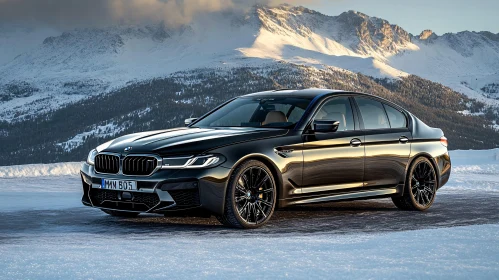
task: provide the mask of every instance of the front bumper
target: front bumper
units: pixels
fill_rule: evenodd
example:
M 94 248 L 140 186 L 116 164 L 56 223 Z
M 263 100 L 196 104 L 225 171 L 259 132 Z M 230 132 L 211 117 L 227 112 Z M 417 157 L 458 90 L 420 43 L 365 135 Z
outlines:
M 102 174 L 96 173 L 94 167 L 85 163 L 80 171 L 83 188 L 82 202 L 84 205 L 102 209 L 126 211 L 130 212 L 163 213 L 193 209 L 197 208 L 212 213 L 219 214 L 223 213 L 227 181 L 231 170 L 222 166 L 206 169 L 198 169 L 160 170 L 149 176 L 127 176 L 115 174 Z M 131 197 L 122 196 L 122 191 L 102 189 L 101 184 L 102 179 L 111 179 L 133 181 L 137 181 L 137 191 L 129 192 Z

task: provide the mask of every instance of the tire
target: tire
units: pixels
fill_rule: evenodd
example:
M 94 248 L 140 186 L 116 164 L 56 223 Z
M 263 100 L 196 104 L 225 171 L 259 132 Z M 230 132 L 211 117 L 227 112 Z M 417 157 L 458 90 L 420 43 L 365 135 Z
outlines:
M 269 168 L 262 162 L 255 160 L 248 160 L 239 165 L 234 171 L 229 181 L 225 201 L 224 214 L 216 217 L 223 225 L 231 227 L 248 229 L 260 227 L 268 222 L 274 212 L 276 204 L 276 195 L 277 191 L 275 181 Z
M 222 225 L 230 227 L 231 226 L 226 220 L 225 222 L 224 216 L 219 215 L 215 215 L 216 218 Z
M 104 213 L 108 214 L 114 217 L 126 217 L 130 218 L 133 217 L 137 217 L 140 213 L 133 212 L 129 212 L 113 210 L 101 209 Z
M 399 197 L 392 197 L 393 203 L 400 209 L 410 211 L 424 211 L 430 208 L 434 202 L 436 196 L 436 192 L 438 188 L 438 182 L 435 169 L 429 159 L 423 157 L 419 157 L 412 163 L 407 173 L 403 196 Z

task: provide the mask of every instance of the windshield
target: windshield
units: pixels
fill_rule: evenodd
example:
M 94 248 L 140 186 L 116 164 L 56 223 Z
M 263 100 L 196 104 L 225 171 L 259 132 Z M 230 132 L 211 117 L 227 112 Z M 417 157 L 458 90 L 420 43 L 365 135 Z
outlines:
M 302 117 L 311 100 L 306 98 L 286 97 L 242 97 L 234 100 L 195 123 L 194 127 L 251 127 L 274 128 L 293 128 Z

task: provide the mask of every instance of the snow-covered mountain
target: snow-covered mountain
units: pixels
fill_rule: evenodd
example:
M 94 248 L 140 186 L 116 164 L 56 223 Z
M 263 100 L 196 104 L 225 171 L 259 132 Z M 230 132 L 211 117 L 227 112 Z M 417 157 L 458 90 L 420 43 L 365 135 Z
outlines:
M 188 25 L 171 27 L 161 23 L 145 26 L 113 26 L 105 28 L 78 29 L 59 33 L 50 29 L 35 30 L 0 26 L 0 120 L 15 120 L 27 115 L 41 113 L 92 95 L 99 95 L 135 82 L 166 76 L 177 71 L 200 68 L 220 68 L 227 69 L 244 66 L 264 67 L 278 62 L 306 65 L 321 68 L 327 65 L 380 78 L 397 78 L 414 74 L 439 83 L 486 103 L 498 105 L 499 89 L 499 35 L 486 32 L 463 32 L 439 36 L 428 30 L 416 36 L 410 34 L 400 27 L 384 20 L 353 11 L 345 12 L 338 16 L 329 16 L 301 7 L 284 5 L 277 7 L 256 6 L 247 12 L 221 12 L 206 14 L 198 17 Z

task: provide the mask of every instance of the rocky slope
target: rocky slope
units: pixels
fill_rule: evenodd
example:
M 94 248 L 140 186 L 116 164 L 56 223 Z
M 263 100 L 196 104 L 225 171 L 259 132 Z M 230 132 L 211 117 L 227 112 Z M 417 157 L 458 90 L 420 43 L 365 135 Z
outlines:
M 319 70 L 313 67 L 297 66 L 285 64 L 275 64 L 267 67 L 244 67 L 227 70 L 208 68 L 174 73 L 164 78 L 153 79 L 145 82 L 135 83 L 105 95 L 88 98 L 56 110 L 51 111 L 17 123 L 0 123 L 0 131 L 3 135 L 0 139 L 0 161 L 2 165 L 83 160 L 90 149 L 118 136 L 136 132 L 182 126 L 184 119 L 201 115 L 222 102 L 233 97 L 253 92 L 281 88 L 308 88 L 312 87 L 339 88 L 354 91 L 369 92 L 393 101 L 405 107 L 430 125 L 442 128 L 449 139 L 451 149 L 479 149 L 499 146 L 499 135 L 490 124 L 495 118 L 494 113 L 482 115 L 477 113 L 484 110 L 484 104 L 470 99 L 439 84 L 414 76 L 404 77 L 398 80 L 384 79 L 374 79 L 366 76 L 335 68 L 327 68 Z
M 4 147 L 0 154 L 0 165 L 6 164 L 68 160 L 81 160 L 88 149 L 98 143 L 125 133 L 181 125 L 183 118 L 200 114 L 227 98 L 254 91 L 285 87 L 290 88 L 321 87 L 365 91 L 387 97 L 405 106 L 429 123 L 444 128 L 455 148 L 491 148 L 499 145 L 496 131 L 499 127 L 499 35 L 488 32 L 463 32 L 439 36 L 430 30 L 412 36 L 401 27 L 382 19 L 351 11 L 335 16 L 328 16 L 306 8 L 283 5 L 278 7 L 256 6 L 245 13 L 221 12 L 201 15 L 188 25 L 168 26 L 161 22 L 139 26 L 112 26 L 105 28 L 84 28 L 60 32 L 46 28 L 34 30 L 15 26 L 0 26 L 0 144 Z M 169 106 L 168 113 L 163 110 L 165 104 Z
M 122 87 L 130 83 L 168 75 L 177 71 L 207 67 L 227 68 L 246 66 L 261 66 L 278 61 L 321 68 L 328 65 L 379 78 L 398 78 L 413 74 L 438 82 L 466 95 L 492 105 L 497 105 L 498 91 L 493 85 L 499 83 L 499 35 L 486 32 L 463 32 L 439 36 L 428 30 L 417 36 L 411 35 L 402 28 L 385 20 L 350 10 L 338 16 L 328 16 L 306 8 L 283 5 L 278 7 L 257 6 L 243 14 L 232 12 L 219 12 L 200 16 L 188 25 L 169 27 L 162 23 L 145 26 L 114 26 L 106 28 L 78 29 L 41 39 L 42 34 L 53 34 L 55 31 L 14 29 L 8 26 L 0 27 L 0 38 L 8 38 L 10 42 L 37 42 L 15 51 L 11 44 L 0 44 L 2 56 L 0 67 L 0 119 L 12 120 L 47 111 L 92 95 L 99 95 Z

